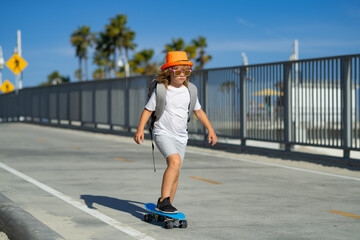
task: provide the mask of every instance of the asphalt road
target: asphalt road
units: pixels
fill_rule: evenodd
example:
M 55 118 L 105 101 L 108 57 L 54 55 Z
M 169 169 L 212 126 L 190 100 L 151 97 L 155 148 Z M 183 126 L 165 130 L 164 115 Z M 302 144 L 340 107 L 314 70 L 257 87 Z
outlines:
M 159 196 L 162 174 L 166 165 L 159 152 L 155 152 L 157 172 L 153 173 L 150 140 L 138 147 L 130 138 L 117 136 L 17 123 L 1 123 L 0 128 L 0 192 L 42 222 L 67 239 L 202 239 L 360 239 L 360 173 L 350 171 L 288 161 L 188 147 L 180 179 L 180 183 L 174 205 L 185 214 L 188 221 L 188 228 L 167 230 L 159 222 L 147 223 L 142 220 L 146 211 L 143 205 L 147 202 L 155 202 Z

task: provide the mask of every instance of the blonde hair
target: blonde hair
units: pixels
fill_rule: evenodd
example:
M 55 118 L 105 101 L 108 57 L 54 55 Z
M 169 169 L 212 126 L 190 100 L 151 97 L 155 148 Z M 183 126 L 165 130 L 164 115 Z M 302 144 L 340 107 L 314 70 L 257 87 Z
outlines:
M 159 83 L 163 83 L 165 86 L 167 90 L 170 83 L 171 78 L 171 74 L 173 74 L 174 73 L 170 70 L 173 69 L 177 69 L 177 67 L 182 66 L 186 68 L 184 69 L 191 69 L 190 65 L 176 65 L 165 69 L 161 71 L 157 74 L 156 79 Z M 188 83 L 191 75 L 189 75 L 184 83 L 185 86 L 188 87 Z

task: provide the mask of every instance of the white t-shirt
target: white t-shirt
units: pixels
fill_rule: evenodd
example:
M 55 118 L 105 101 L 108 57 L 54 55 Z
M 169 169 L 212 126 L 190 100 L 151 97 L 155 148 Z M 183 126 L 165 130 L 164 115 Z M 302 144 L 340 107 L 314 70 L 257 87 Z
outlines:
M 188 139 L 187 126 L 188 114 L 190 99 L 189 89 L 185 86 L 178 88 L 172 86 L 168 86 L 166 93 L 166 102 L 164 111 L 160 119 L 155 122 L 153 131 L 154 135 L 164 135 L 172 137 L 182 143 L 186 143 Z M 155 111 L 156 105 L 156 91 L 154 90 L 152 94 L 145 107 L 148 111 Z M 201 109 L 201 106 L 197 98 L 195 106 L 194 111 Z

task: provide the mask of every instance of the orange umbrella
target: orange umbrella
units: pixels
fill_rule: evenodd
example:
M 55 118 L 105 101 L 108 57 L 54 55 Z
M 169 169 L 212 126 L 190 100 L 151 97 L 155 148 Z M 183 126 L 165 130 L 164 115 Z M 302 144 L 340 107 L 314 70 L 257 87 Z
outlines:
M 257 96 L 281 96 L 279 95 L 283 96 L 283 92 L 278 91 L 271 89 L 265 89 L 257 92 L 253 92 L 252 95 Z

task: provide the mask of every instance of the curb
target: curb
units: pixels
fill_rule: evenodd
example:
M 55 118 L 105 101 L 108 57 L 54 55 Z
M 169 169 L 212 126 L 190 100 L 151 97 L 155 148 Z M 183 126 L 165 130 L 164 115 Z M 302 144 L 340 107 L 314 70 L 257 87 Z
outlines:
M 26 240 L 24 239 L 33 240 L 63 240 L 64 238 L 60 235 L 38 220 L 29 213 L 19 207 L 16 206 L 15 203 L 0 193 L 0 231 L 5 232 L 9 239 L 14 240 Z

